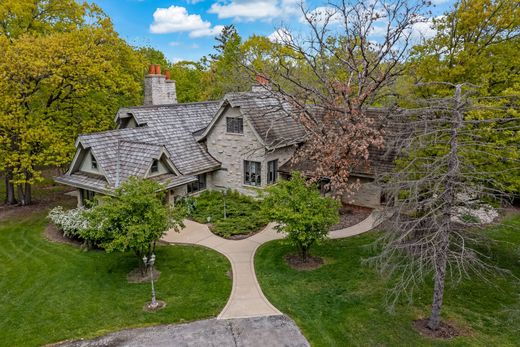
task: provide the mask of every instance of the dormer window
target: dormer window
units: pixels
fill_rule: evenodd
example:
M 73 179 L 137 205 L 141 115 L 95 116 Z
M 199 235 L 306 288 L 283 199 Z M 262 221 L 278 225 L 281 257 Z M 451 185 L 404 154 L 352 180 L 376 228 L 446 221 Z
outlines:
M 95 158 L 92 154 L 90 154 L 91 158 L 91 167 L 92 169 L 97 170 L 98 168 L 97 160 Z
M 150 168 L 151 173 L 157 173 L 159 169 L 159 161 L 156 159 L 154 159 L 152 163 L 151 170 Z
M 232 133 L 243 134 L 243 120 L 242 118 L 234 117 L 228 117 L 226 118 L 227 122 L 227 131 L 228 133 Z

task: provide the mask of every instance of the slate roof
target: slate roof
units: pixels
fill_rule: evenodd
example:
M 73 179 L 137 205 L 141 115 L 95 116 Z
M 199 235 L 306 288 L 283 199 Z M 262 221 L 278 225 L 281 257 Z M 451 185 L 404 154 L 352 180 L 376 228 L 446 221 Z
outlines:
M 184 103 L 178 104 L 142 106 L 125 108 L 121 108 L 117 113 L 116 117 L 116 121 L 122 117 L 133 116 L 139 126 L 147 125 L 150 127 L 156 127 L 169 126 L 182 127 L 192 133 L 205 128 L 209 124 L 219 108 L 221 101 L 208 101 L 204 102 Z
M 88 174 L 81 172 L 76 172 L 69 175 L 68 174 L 53 178 L 56 182 L 76 187 L 83 188 L 95 191 L 104 194 L 109 193 L 110 189 L 109 185 L 106 179 L 102 176 Z
M 386 146 L 382 149 L 378 149 L 373 147 L 369 147 L 369 167 L 359 167 L 352 170 L 352 175 L 370 176 L 374 176 L 381 173 L 389 172 L 393 169 L 396 156 L 396 152 L 390 146 L 398 132 L 395 126 L 388 121 L 387 116 L 388 110 L 381 108 L 369 108 L 367 111 L 367 115 L 374 118 L 376 123 L 382 130 L 384 135 Z M 309 160 L 305 160 L 295 163 L 290 160 L 279 167 L 279 172 L 289 174 L 294 171 L 299 171 L 303 172 L 307 171 L 311 171 L 315 169 L 315 163 Z
M 290 116 L 293 108 L 288 102 L 282 101 L 275 97 L 272 93 L 264 91 L 255 92 L 243 92 L 229 93 L 225 95 L 222 105 L 228 104 L 232 107 L 238 107 L 242 115 L 247 118 L 265 146 L 269 148 L 275 148 L 282 147 L 302 142 L 305 138 L 306 133 L 304 127 Z M 206 134 L 210 130 L 206 129 Z
M 220 163 L 208 154 L 187 129 L 181 126 L 171 126 L 127 128 L 78 136 L 78 141 L 85 148 L 90 148 L 99 165 L 106 175 L 111 186 L 115 184 L 117 173 L 118 143 L 122 154 L 121 163 L 132 172 L 143 172 L 147 155 L 151 163 L 152 155 L 158 153 L 162 145 L 166 149 L 170 159 L 182 175 L 189 175 L 197 172 L 209 170 L 219 167 Z M 130 173 L 124 173 L 127 177 Z

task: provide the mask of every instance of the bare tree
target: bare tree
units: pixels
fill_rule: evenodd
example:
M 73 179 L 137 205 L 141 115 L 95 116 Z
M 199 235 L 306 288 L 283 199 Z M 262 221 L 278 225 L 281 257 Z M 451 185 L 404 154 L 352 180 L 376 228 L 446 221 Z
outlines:
M 348 193 L 354 191 L 357 183 L 348 180 L 353 169 L 369 166 L 369 148 L 384 148 L 383 132 L 378 125 L 379 119 L 367 115 L 367 108 L 375 102 L 383 90 L 394 82 L 404 71 L 404 63 L 408 56 L 409 48 L 414 38 L 413 31 L 416 24 L 425 20 L 424 13 L 428 3 L 423 1 L 391 0 L 387 1 L 340 0 L 331 2 L 326 6 L 310 10 L 301 5 L 302 19 L 306 24 L 306 29 L 300 35 L 292 34 L 289 28 L 279 28 L 277 40 L 288 49 L 280 51 L 271 80 L 272 90 L 293 106 L 292 115 L 305 127 L 307 134 L 306 141 L 297 152 L 293 160 L 300 163 L 304 161 L 312 163 L 312 169 L 303 173 L 316 180 L 326 177 L 330 179 L 331 188 L 337 193 Z
M 479 99 L 469 99 L 474 87 L 468 84 L 454 84 L 442 83 L 455 89 L 454 97 L 428 100 L 424 107 L 395 113 L 390 119 L 394 139 L 387 145 L 398 153 L 396 171 L 383 175 L 378 179 L 388 200 L 391 213 L 387 229 L 379 241 L 383 246 L 382 252 L 371 259 L 384 274 L 397 276 L 398 280 L 393 290 L 394 299 L 411 290 L 426 277 L 432 276 L 434 283 L 431 313 L 427 326 L 434 331 L 440 327 L 445 281 L 448 272 L 460 279 L 464 276 L 477 275 L 485 279 L 486 272 L 493 269 L 481 251 L 481 235 L 467 225 L 478 224 L 477 210 L 491 207 L 482 201 L 502 201 L 506 197 L 492 182 L 495 173 L 482 171 L 478 161 L 473 160 L 476 152 L 486 155 L 485 150 L 486 146 L 493 146 L 495 150 L 487 155 L 503 155 L 499 160 L 507 162 L 510 169 L 520 173 L 520 160 L 507 156 L 508 148 L 499 151 L 500 144 L 487 142 L 485 134 L 490 130 L 505 134 L 507 130 L 515 132 L 520 130 L 520 118 L 508 115 L 504 108 L 518 108 L 514 101 L 507 101 L 504 106 L 485 106 L 479 103 Z M 487 112 L 487 117 L 474 117 L 475 113 Z M 492 104 L 487 98 L 486 105 Z

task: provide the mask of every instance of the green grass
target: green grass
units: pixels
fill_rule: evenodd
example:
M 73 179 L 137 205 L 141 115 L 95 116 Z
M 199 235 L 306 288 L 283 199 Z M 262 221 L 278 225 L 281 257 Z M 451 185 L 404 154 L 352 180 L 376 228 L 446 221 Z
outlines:
M 154 313 L 144 312 L 142 308 L 151 296 L 150 284 L 129 284 L 126 280 L 127 273 L 137 266 L 137 260 L 130 254 L 109 254 L 99 251 L 86 252 L 72 246 L 52 243 L 43 238 L 42 233 L 47 222 L 44 212 L 36 212 L 31 215 L 0 223 L 0 345 L 11 346 L 34 346 L 67 339 L 96 336 L 111 331 L 131 327 L 196 320 L 217 315 L 226 302 L 231 290 L 231 281 L 225 274 L 231 267 L 224 256 L 204 248 L 185 246 L 162 246 L 157 249 L 157 267 L 161 274 L 156 286 L 158 299 L 165 300 L 167 308 Z
M 431 283 L 426 284 L 415 293 L 413 303 L 404 302 L 397 305 L 393 313 L 389 313 L 385 304 L 386 289 L 390 286 L 373 270 L 361 264 L 361 260 L 372 254 L 372 249 L 367 247 L 376 237 L 376 233 L 369 233 L 352 238 L 327 241 L 315 248 L 313 254 L 327 259 L 327 265 L 312 271 L 296 271 L 286 265 L 282 256 L 294 250 L 278 240 L 264 245 L 258 251 L 255 259 L 257 275 L 264 293 L 275 306 L 293 318 L 313 346 L 520 346 L 520 283 L 512 276 L 498 276 L 491 278 L 492 286 L 478 279 L 467 279 L 458 285 L 447 283 L 443 318 L 466 330 L 470 334 L 447 341 L 436 341 L 419 335 L 412 326 L 412 320 L 429 316 L 432 291 Z M 488 235 L 499 242 L 491 246 L 492 262 L 511 271 L 516 277 L 520 277 L 520 215 L 507 222 L 508 227 L 496 227 L 487 231 Z
M 251 197 L 241 194 L 236 191 L 228 190 L 225 199 L 223 193 L 218 191 L 204 191 L 197 197 L 185 199 L 185 202 L 191 205 L 190 212 L 190 218 L 200 223 L 207 223 L 210 216 L 211 229 L 214 233 L 225 237 L 229 237 L 233 235 L 246 234 L 256 231 L 264 227 L 268 222 L 266 218 L 259 213 L 260 207 L 260 202 Z M 224 199 L 226 204 L 226 218 L 224 218 Z

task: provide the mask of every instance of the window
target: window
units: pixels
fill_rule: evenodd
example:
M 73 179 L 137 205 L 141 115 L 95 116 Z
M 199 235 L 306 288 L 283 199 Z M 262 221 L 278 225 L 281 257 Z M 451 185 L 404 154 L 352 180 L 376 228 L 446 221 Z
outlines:
M 93 155 L 91 153 L 91 167 L 92 169 L 96 169 L 97 170 L 98 168 L 97 161 Z
M 261 163 L 259 162 L 248 161 L 244 161 L 244 184 L 248 185 L 259 186 L 261 185 Z
M 230 133 L 235 133 L 242 134 L 243 132 L 243 120 L 242 118 L 232 117 L 228 117 L 226 118 L 227 122 L 227 132 Z
M 157 173 L 159 170 L 159 163 L 157 159 L 154 159 L 152 163 L 151 170 L 150 168 L 151 173 Z
M 206 173 L 198 175 L 197 176 L 197 181 L 189 183 L 187 186 L 188 193 L 193 193 L 206 189 Z
M 276 182 L 278 173 L 277 174 L 278 166 L 278 160 L 272 160 L 267 163 L 267 171 L 268 169 L 267 182 L 268 184 L 272 184 Z

